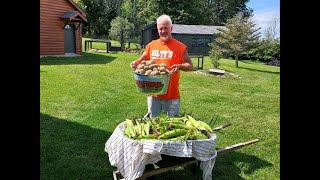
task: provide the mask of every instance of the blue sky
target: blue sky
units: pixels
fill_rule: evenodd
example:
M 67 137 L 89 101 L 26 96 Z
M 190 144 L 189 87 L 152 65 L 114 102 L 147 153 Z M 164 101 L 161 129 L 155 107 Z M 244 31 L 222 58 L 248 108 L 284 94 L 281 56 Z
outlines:
M 251 8 L 253 9 L 253 15 L 254 13 L 253 19 L 256 24 L 257 27 L 261 27 L 261 35 L 263 36 L 266 29 L 272 24 L 274 17 L 280 18 L 280 0 L 250 0 L 246 5 Z M 279 23 L 276 30 L 277 32 L 277 37 L 280 37 L 280 25 Z

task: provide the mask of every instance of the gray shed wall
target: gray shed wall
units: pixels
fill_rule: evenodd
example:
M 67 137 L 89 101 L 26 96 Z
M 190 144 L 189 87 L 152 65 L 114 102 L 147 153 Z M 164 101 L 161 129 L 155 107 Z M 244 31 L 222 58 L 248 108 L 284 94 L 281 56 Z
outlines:
M 150 42 L 155 39 L 158 39 L 159 37 L 156 27 L 157 26 L 146 29 L 142 31 L 142 40 L 141 45 L 144 46 L 148 44 Z
M 199 54 L 208 55 L 210 48 L 207 44 L 213 42 L 215 38 L 213 34 L 180 34 L 172 33 L 172 36 L 183 43 L 187 46 L 188 46 L 188 52 L 191 54 Z M 142 40 L 141 45 L 144 46 L 146 45 L 154 39 L 158 39 L 159 38 L 155 23 L 150 26 L 142 31 Z
M 187 47 L 188 45 L 188 53 L 193 54 L 199 54 L 208 55 L 210 48 L 208 45 L 208 43 L 210 43 L 214 41 L 214 36 L 212 35 L 186 34 L 172 34 L 173 37 L 178 40 L 185 44 Z

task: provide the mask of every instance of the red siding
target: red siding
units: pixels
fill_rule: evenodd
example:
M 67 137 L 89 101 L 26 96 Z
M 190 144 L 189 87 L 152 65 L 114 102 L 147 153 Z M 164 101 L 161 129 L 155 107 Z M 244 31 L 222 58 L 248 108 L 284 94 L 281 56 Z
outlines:
M 65 54 L 64 51 L 64 22 L 60 19 L 67 11 L 74 10 L 78 10 L 67 0 L 40 0 L 40 55 L 61 55 Z M 81 26 L 76 30 L 75 36 L 76 34 L 76 53 L 81 55 L 82 44 L 82 40 L 81 42 L 82 37 Z M 76 22 L 75 27 L 79 26 Z

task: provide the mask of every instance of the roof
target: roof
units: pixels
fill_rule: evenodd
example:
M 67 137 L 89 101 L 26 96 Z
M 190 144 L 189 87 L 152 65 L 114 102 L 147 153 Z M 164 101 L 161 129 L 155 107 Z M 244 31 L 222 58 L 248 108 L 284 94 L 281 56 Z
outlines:
M 69 20 L 67 21 L 76 20 L 80 20 L 79 17 L 84 21 L 87 22 L 86 16 L 85 18 L 79 11 L 69 11 L 65 13 L 61 18 L 62 19 Z
M 73 20 L 79 21 L 80 20 L 82 19 L 82 21 L 87 22 L 87 20 L 85 12 L 72 0 L 65 0 L 68 2 L 77 9 L 75 10 L 77 11 L 69 11 L 64 14 L 65 15 L 60 18 L 63 19 L 70 21 Z M 80 19 L 79 18 L 80 16 Z
M 84 11 L 72 0 L 66 0 L 73 5 L 85 18 L 86 16 L 86 15 Z
M 225 29 L 225 26 L 218 26 L 200 25 L 189 25 L 177 24 L 173 24 L 173 28 L 172 33 L 175 34 L 201 34 L 206 35 L 211 34 L 209 35 L 220 32 L 218 29 L 218 28 Z
M 191 25 L 177 24 L 173 24 L 173 28 L 172 33 L 175 34 L 196 34 L 211 35 L 215 33 L 219 32 L 218 28 L 225 29 L 227 28 L 224 26 L 218 26 L 200 25 Z M 144 30 L 148 29 L 154 26 L 156 27 L 156 21 L 154 21 L 154 22 L 144 27 L 146 28 L 142 29 Z

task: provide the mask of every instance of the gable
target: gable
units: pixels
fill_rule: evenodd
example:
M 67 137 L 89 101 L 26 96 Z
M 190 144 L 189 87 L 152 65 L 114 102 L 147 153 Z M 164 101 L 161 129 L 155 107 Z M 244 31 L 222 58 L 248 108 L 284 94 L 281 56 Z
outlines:
M 72 0 L 67 0 L 71 5 L 72 3 L 72 7 L 73 5 L 77 10 L 78 11 L 80 12 L 82 16 L 86 18 L 86 15 L 84 11 Z M 86 22 L 88 21 L 86 20 L 85 20 Z

